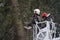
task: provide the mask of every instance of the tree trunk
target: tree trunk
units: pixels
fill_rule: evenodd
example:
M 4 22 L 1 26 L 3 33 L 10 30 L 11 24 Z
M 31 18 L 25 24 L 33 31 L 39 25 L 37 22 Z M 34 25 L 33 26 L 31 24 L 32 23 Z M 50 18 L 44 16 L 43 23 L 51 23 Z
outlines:
M 18 40 L 24 40 L 23 28 L 22 21 L 20 17 L 18 16 L 20 16 L 20 12 L 19 5 L 17 0 L 11 0 L 13 8 L 13 10 L 11 10 L 15 13 L 13 15 L 15 16 L 16 20 L 15 19 L 16 24 L 15 22 L 17 31 L 17 36 Z

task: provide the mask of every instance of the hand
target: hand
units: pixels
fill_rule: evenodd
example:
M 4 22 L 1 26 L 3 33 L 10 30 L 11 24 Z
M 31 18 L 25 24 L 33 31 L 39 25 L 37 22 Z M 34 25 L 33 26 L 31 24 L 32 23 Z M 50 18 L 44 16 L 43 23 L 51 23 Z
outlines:
M 23 27 L 26 29 L 31 29 L 33 27 L 29 26 L 30 27 L 25 26 Z

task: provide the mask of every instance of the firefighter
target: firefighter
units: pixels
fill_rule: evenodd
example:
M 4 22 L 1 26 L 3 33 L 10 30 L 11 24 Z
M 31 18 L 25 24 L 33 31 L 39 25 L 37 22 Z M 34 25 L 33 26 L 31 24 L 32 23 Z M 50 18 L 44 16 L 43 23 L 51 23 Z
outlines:
M 51 21 L 51 17 L 50 13 L 44 12 L 42 14 L 43 21 Z
M 40 12 L 40 10 L 38 9 L 34 9 L 34 13 L 32 22 L 27 25 L 28 26 L 24 28 L 31 29 L 33 25 L 31 24 L 36 24 L 35 21 L 39 22 Z

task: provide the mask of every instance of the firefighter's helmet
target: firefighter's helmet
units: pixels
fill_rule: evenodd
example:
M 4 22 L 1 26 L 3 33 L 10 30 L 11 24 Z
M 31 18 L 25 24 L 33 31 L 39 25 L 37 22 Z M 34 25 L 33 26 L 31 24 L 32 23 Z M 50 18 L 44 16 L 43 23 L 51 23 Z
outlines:
M 34 9 L 34 13 L 35 13 L 39 15 L 40 14 L 40 10 L 38 9 Z

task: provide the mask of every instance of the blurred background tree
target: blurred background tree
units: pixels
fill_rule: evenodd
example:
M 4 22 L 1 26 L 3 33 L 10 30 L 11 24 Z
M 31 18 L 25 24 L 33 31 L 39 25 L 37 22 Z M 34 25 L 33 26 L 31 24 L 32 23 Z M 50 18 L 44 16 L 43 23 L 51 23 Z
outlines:
M 0 0 L 0 40 L 32 40 L 32 30 L 33 29 L 29 30 L 24 29 L 23 25 L 24 26 L 26 22 L 31 22 L 33 14 L 33 10 L 36 8 L 39 8 L 41 11 L 41 15 L 42 13 L 42 12 L 47 11 L 49 13 L 51 13 L 51 15 L 54 20 L 54 22 L 58 23 L 59 25 L 60 21 L 59 22 L 60 18 L 59 15 L 60 17 L 60 10 L 59 12 L 60 8 L 60 0 Z M 59 27 L 59 26 L 58 25 L 58 27 Z

